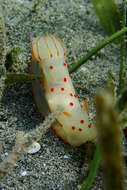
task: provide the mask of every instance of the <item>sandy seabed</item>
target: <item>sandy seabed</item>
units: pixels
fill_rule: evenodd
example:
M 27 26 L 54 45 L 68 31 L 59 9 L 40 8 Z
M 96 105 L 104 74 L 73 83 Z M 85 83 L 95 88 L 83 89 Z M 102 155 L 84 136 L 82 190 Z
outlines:
M 30 41 L 33 37 L 37 37 L 41 34 L 57 34 L 66 46 L 67 54 L 67 61 L 69 66 L 78 60 L 107 35 L 101 26 L 99 21 L 94 11 L 90 0 L 44 0 L 37 7 L 35 11 L 30 11 L 34 1 L 20 0 L 0 0 L 0 4 L 2 5 L 5 22 L 7 38 L 7 50 L 10 50 L 12 47 L 17 46 L 21 48 L 21 51 L 18 62 L 12 68 L 12 72 L 22 72 L 27 73 L 29 72 L 31 52 L 30 51 Z M 0 184 L 0 189 L 4 190 L 76 190 L 81 181 L 86 178 L 88 171 L 87 154 L 79 148 L 74 149 L 59 139 L 53 131 L 49 129 L 39 142 L 41 146 L 41 150 L 35 154 L 31 155 L 27 154 L 18 162 Z M 17 131 L 23 131 L 27 132 L 34 128 L 43 121 L 35 106 L 32 95 L 31 86 L 28 82 L 23 84 L 17 84 L 6 88 L 2 101 L 3 103 L 0 109 L 0 119 L 6 127 L 0 131 L 0 141 L 2 145 L 2 151 L 0 157 L 1 162 L 13 148 Z M 113 44 L 110 44 L 94 56 L 88 61 L 71 76 L 81 102 L 86 98 L 88 102 L 88 111 L 90 119 L 95 117 L 94 97 L 97 90 L 105 89 L 107 85 L 108 71 L 110 69 L 112 70 L 118 80 L 119 68 L 120 47 Z M 93 185 L 92 185 L 91 190 L 102 190 L 102 174 L 100 169 L 98 174 Z M 84 172 L 82 175 L 81 168 L 85 159 L 86 161 Z

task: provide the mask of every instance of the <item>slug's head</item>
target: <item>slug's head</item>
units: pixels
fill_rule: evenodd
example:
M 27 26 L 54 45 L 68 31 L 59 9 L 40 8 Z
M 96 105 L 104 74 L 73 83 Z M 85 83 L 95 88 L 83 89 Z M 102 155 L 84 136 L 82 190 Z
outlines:
M 36 59 L 38 62 L 42 62 L 43 60 L 48 59 L 60 57 L 62 57 L 66 56 L 66 54 L 65 49 L 63 44 L 60 40 L 56 35 L 43 35 L 39 37 L 32 40 L 31 42 L 32 58 L 32 59 Z

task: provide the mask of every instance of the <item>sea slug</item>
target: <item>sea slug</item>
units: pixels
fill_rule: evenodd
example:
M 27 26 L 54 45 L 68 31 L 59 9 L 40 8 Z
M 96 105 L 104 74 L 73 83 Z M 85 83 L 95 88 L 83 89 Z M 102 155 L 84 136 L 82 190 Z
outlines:
M 63 112 L 57 117 L 57 122 L 51 127 L 55 130 L 56 134 L 60 137 L 66 142 L 75 147 L 80 145 L 88 141 L 93 141 L 96 137 L 96 130 L 94 126 L 89 122 L 87 113 L 86 111 L 87 107 L 87 103 L 85 101 L 83 108 L 80 104 L 72 83 L 71 78 L 68 71 L 67 64 L 65 60 L 66 55 L 65 48 L 63 44 L 59 38 L 55 35 L 43 35 L 37 38 L 36 38 L 31 41 L 31 47 L 32 55 L 31 68 L 30 70 L 31 74 L 42 75 L 42 80 L 34 81 L 32 84 L 33 91 L 35 102 L 39 110 L 44 117 L 50 112 L 54 112 L 59 105 L 63 108 Z

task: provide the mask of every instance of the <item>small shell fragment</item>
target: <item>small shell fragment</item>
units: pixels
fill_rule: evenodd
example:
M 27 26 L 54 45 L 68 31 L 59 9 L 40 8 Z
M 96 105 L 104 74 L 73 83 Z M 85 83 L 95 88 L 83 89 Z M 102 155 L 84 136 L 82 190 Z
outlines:
M 33 142 L 33 144 L 28 148 L 27 153 L 29 154 L 33 154 L 39 151 L 41 147 L 39 143 L 35 142 Z
M 70 158 L 66 155 L 64 155 L 64 159 L 68 159 Z
M 25 177 L 27 175 L 27 171 L 23 171 L 20 176 L 21 177 Z

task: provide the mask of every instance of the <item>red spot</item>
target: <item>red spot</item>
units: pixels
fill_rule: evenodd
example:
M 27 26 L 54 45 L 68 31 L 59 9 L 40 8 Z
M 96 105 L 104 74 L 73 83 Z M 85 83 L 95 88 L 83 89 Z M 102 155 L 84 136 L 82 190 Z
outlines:
M 53 54 L 50 54 L 51 59 L 53 56 Z
M 74 105 L 73 102 L 68 103 L 71 105 L 69 106 L 73 106 Z
M 61 91 L 64 91 L 64 88 L 61 88 Z
M 73 96 L 72 92 L 71 94 L 70 92 L 70 96 Z
M 80 105 L 81 108 L 83 108 L 83 105 Z
M 64 56 L 66 56 L 66 53 L 64 51 Z
M 70 79 L 71 78 L 71 74 L 69 74 Z
M 72 130 L 75 130 L 75 126 L 72 126 Z
M 67 82 L 67 78 L 64 78 L 64 82 Z
M 92 126 L 91 122 L 88 126 L 88 128 L 91 128 Z
M 66 66 L 68 64 L 65 62 L 64 61 L 63 66 Z
M 77 129 L 81 132 L 82 130 L 82 128 Z
M 49 66 L 49 69 L 52 70 L 53 68 L 53 66 Z
M 84 122 L 84 120 L 80 120 L 80 123 L 83 124 Z
M 78 95 L 76 94 L 74 94 L 75 99 Z
M 53 88 L 50 89 L 52 93 L 54 90 L 54 88 Z

